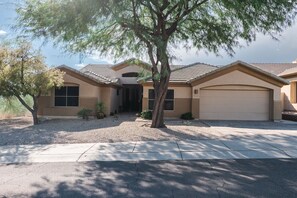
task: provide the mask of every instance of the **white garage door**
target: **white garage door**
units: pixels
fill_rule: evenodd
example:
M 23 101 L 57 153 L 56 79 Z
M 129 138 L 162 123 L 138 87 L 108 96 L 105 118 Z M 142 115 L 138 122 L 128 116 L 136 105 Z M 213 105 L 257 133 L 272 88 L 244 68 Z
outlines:
M 269 120 L 269 91 L 259 90 L 260 91 L 250 90 L 201 90 L 200 105 L 200 119 L 211 120 Z

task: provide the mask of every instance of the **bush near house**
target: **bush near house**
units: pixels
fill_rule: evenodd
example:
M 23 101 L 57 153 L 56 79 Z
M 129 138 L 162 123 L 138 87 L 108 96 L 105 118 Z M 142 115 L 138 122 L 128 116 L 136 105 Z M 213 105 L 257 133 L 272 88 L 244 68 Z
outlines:
M 189 112 L 182 114 L 180 117 L 181 119 L 186 120 L 193 120 L 194 119 L 191 112 Z
M 96 115 L 97 119 L 103 119 L 105 116 L 104 112 L 105 106 L 103 102 L 97 102 L 96 107 Z
M 149 110 L 145 110 L 141 112 L 141 118 L 149 120 L 153 119 L 152 118 L 152 111 Z
M 89 120 L 89 116 L 91 115 L 92 111 L 91 109 L 85 109 L 85 108 L 81 110 L 77 113 L 78 117 L 83 118 L 81 119 Z

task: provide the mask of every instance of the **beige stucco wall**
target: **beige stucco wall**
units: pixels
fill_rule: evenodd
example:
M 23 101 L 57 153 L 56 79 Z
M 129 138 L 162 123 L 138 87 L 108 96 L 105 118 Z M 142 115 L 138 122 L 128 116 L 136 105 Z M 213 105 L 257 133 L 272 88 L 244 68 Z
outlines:
M 120 80 L 121 84 L 138 84 L 137 81 L 137 77 L 122 77 L 122 74 L 127 73 L 134 72 L 138 73 L 143 71 L 143 68 L 140 67 L 135 65 L 131 65 L 129 66 L 128 66 L 116 71 L 116 74 L 117 76 Z
M 180 115 L 184 113 L 191 112 L 191 106 L 192 100 L 191 91 L 191 87 L 187 86 L 169 86 L 168 89 L 173 89 L 174 91 L 174 110 L 165 110 L 164 112 L 164 116 L 167 117 L 180 117 Z M 151 86 L 144 86 L 143 89 L 143 93 L 142 108 L 143 110 L 147 110 L 148 108 L 148 90 L 154 88 Z
M 111 89 L 110 94 L 111 94 L 110 97 L 111 103 L 110 112 L 116 113 L 115 112 L 119 113 L 117 112 L 119 112 L 119 107 L 121 104 L 121 97 L 122 99 L 121 95 L 117 95 L 117 89 L 115 88 L 109 88 Z
M 194 99 L 200 99 L 200 95 L 201 89 L 209 88 L 210 89 L 215 86 L 222 86 L 223 89 L 225 85 L 226 86 L 230 87 L 230 89 L 251 89 L 252 86 L 255 90 L 259 89 L 263 89 L 263 88 L 271 90 L 273 94 L 271 94 L 271 107 L 273 112 L 270 114 L 272 115 L 272 119 L 276 120 L 281 119 L 281 91 L 280 87 L 277 86 L 262 80 L 250 75 L 240 71 L 236 70 L 231 72 L 213 79 L 207 81 L 192 87 L 193 100 Z M 196 112 L 200 110 L 195 109 L 197 105 L 192 105 L 192 112 L 195 114 L 195 118 L 198 118 Z M 195 95 L 195 89 L 197 93 Z
M 102 87 L 90 84 L 80 79 L 74 77 L 66 73 L 64 76 L 64 85 L 69 86 L 74 85 L 79 86 L 79 107 L 54 107 L 54 88 L 47 96 L 42 96 L 39 100 L 39 110 L 38 114 L 44 116 L 76 116 L 79 111 L 84 108 L 91 109 L 95 113 L 95 106 L 98 101 L 103 101 L 107 105 L 106 112 L 109 116 L 110 104 L 110 98 L 109 91 L 105 91 L 111 89 L 111 87 Z
M 296 88 L 297 76 L 295 77 L 287 78 L 288 81 L 290 81 L 290 85 L 285 85 L 287 86 L 282 87 L 281 91 L 282 95 L 282 110 L 289 111 L 297 111 L 296 91 Z
M 105 106 L 105 111 L 103 112 L 107 115 L 111 115 L 109 114 L 112 113 L 119 112 L 119 108 L 122 104 L 120 103 L 122 102 L 121 99 L 122 97 L 121 92 L 120 90 L 120 95 L 117 95 L 117 88 L 111 87 L 102 87 L 101 90 L 101 101 L 103 101 Z

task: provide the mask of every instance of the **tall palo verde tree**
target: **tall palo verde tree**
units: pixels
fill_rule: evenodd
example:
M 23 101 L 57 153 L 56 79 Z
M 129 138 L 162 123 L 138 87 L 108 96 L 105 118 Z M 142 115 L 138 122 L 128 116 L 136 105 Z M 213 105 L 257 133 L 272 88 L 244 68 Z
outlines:
M 64 43 L 67 50 L 74 52 L 90 52 L 94 50 L 99 51 L 103 55 L 118 57 L 136 55 L 147 58 L 150 62 L 155 98 L 152 123 L 151 127 L 164 127 L 163 108 L 171 72 L 170 61 L 173 56 L 170 52 L 170 48 L 176 46 L 185 46 L 217 53 L 221 50 L 225 50 L 231 56 L 234 52 L 233 48 L 239 46 L 239 40 L 244 40 L 248 43 L 254 41 L 257 32 L 271 35 L 272 37 L 293 23 L 296 13 L 296 0 L 206 0 L 54 0 L 28 0 L 17 11 L 19 15 L 18 22 L 23 31 L 31 34 L 35 37 L 43 37 L 52 39 L 57 43 Z

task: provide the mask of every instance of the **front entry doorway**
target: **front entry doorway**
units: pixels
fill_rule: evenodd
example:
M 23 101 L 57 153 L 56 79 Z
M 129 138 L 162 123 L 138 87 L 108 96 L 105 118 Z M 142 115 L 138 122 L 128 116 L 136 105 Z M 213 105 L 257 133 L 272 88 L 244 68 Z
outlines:
M 137 84 L 129 85 L 125 84 L 124 86 L 123 84 L 123 111 L 126 112 L 141 112 L 142 110 L 142 86 Z

